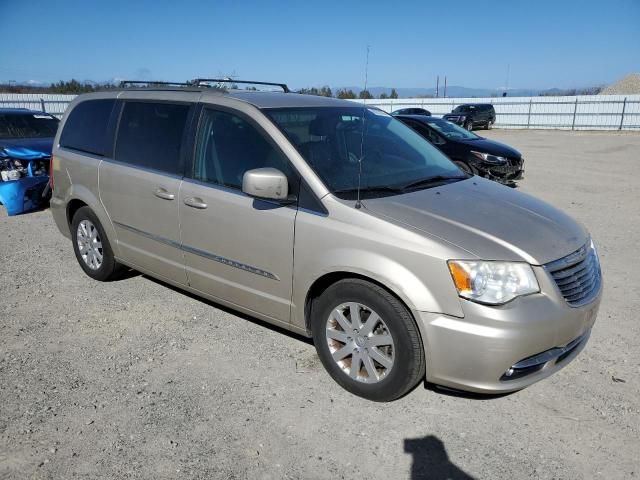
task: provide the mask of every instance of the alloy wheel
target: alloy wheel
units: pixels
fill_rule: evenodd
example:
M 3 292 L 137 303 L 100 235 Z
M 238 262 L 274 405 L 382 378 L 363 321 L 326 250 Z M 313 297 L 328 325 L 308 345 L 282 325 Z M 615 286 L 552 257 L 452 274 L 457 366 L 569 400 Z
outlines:
M 340 305 L 333 309 L 326 322 L 326 338 L 332 358 L 343 372 L 354 380 L 369 384 L 379 382 L 387 376 L 394 366 L 395 349 L 393 339 L 387 326 L 381 317 L 374 311 L 365 305 L 355 302 L 348 302 Z
M 103 249 L 101 240 L 97 228 L 90 220 L 84 219 L 78 225 L 76 239 L 80 256 L 88 267 L 93 270 L 97 270 L 102 266 L 103 260 Z

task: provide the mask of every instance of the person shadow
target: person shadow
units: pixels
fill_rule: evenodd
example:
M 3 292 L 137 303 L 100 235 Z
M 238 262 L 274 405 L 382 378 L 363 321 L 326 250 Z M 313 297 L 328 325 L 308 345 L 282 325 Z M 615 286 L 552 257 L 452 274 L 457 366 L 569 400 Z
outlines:
M 410 480 L 474 480 L 474 478 L 459 468 L 450 461 L 442 441 L 434 435 L 428 435 L 422 438 L 405 439 L 404 444 L 404 452 L 413 455 Z

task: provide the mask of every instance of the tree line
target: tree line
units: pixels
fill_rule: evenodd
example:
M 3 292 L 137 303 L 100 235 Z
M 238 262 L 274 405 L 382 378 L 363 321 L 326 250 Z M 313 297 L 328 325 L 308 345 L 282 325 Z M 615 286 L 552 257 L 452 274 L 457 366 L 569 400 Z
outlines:
M 8 83 L 0 84 L 0 91 L 6 93 L 41 93 L 64 94 L 77 94 L 88 93 L 118 88 L 119 85 L 114 83 L 98 83 L 86 81 L 84 82 L 74 79 L 67 81 L 61 81 L 53 83 L 49 85 L 24 85 L 12 83 Z M 329 86 L 323 86 L 319 88 L 315 87 L 298 89 L 297 93 L 344 99 L 372 99 L 376 97 L 371 94 L 369 90 L 362 90 L 356 94 L 352 89 L 341 88 L 334 93 Z M 381 93 L 378 98 L 383 99 L 393 99 L 400 98 L 395 88 L 392 88 L 389 94 L 385 93 Z M 256 90 L 256 87 L 248 86 L 245 90 Z M 237 88 L 237 85 L 233 84 L 229 88 Z M 149 82 L 149 86 L 153 86 L 153 82 Z
M 319 88 L 314 87 L 308 88 L 304 88 L 297 90 L 297 93 L 304 94 L 328 97 L 333 97 L 341 99 L 373 99 L 376 97 L 371 94 L 369 90 L 365 89 L 360 91 L 357 95 L 353 90 L 344 88 L 338 89 L 334 95 L 331 88 L 328 86 L 323 86 Z M 395 88 L 392 88 L 389 94 L 381 93 L 378 98 L 383 99 L 397 99 L 399 96 Z

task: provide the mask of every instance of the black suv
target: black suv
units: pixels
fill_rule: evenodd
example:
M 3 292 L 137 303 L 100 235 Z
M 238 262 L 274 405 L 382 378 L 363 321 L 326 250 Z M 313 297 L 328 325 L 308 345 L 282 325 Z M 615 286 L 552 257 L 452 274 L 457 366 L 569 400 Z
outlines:
M 496 119 L 496 113 L 492 104 L 463 104 L 458 106 L 450 114 L 445 114 L 442 118 L 447 121 L 454 123 L 463 127 L 470 131 L 477 126 L 481 126 L 487 129 L 491 129 Z

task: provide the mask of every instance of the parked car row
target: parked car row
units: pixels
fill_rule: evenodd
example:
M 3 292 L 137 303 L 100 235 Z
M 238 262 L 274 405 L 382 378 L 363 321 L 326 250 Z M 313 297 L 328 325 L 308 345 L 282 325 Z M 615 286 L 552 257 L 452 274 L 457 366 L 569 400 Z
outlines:
M 286 93 L 220 89 L 191 84 L 185 87 L 128 89 L 79 96 L 69 106 L 57 134 L 53 149 L 51 213 L 60 232 L 70 239 L 78 262 L 89 278 L 107 281 L 127 266 L 185 290 L 313 339 L 320 359 L 332 378 L 350 392 L 378 402 L 399 399 L 421 381 L 481 393 L 498 393 L 519 390 L 565 367 L 585 346 L 596 318 L 602 290 L 598 254 L 587 230 L 565 214 L 536 198 L 467 173 L 484 168 L 485 163 L 514 158 L 516 175 L 521 169 L 521 155 L 505 146 L 489 143 L 450 123 L 417 115 L 392 116 L 380 110 L 340 99 Z M 448 150 L 457 165 L 442 153 Z
M 496 120 L 496 113 L 492 104 L 463 104 L 454 108 L 451 113 L 445 114 L 442 118 L 445 120 L 463 127 L 470 132 L 476 127 L 481 127 L 485 129 L 491 129 Z M 423 108 L 413 108 L 400 109 L 392 112 L 392 115 L 422 115 L 431 116 L 431 112 Z

